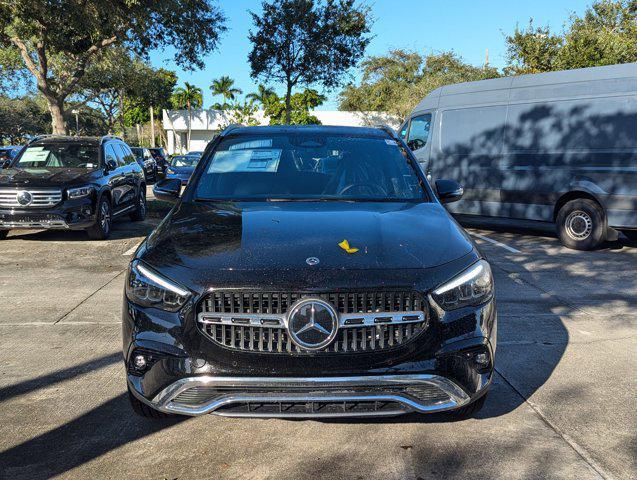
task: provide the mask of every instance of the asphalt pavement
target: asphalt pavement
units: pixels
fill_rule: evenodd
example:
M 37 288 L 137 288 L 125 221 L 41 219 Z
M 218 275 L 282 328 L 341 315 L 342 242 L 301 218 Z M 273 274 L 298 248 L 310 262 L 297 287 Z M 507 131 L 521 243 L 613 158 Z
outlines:
M 453 422 L 442 416 L 409 416 L 378 420 L 315 420 L 233 419 L 211 416 L 157 422 L 135 417 L 128 404 L 122 359 L 120 318 L 125 270 L 135 247 L 158 221 L 151 219 L 143 223 L 117 222 L 111 240 L 90 242 L 79 232 L 13 232 L 0 245 L 0 479 L 64 478 L 251 479 L 351 478 L 356 479 L 496 478 L 637 478 L 637 263 L 637 244 L 621 241 L 594 252 L 578 252 L 562 248 L 556 238 L 534 232 L 470 230 L 494 269 L 499 315 L 499 339 L 495 381 L 484 408 L 475 419 Z

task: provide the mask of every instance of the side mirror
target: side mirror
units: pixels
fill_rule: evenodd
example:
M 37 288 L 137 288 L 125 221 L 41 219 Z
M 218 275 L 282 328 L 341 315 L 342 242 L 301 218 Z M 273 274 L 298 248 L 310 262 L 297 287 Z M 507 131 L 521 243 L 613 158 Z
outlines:
M 156 198 L 160 200 L 169 202 L 174 203 L 179 199 L 181 188 L 181 179 L 167 179 L 161 180 L 155 184 L 153 188 L 153 192 Z
M 108 171 L 112 171 L 116 169 L 117 169 L 117 165 L 116 161 L 112 159 L 108 159 L 106 162 L 106 168 Z
M 461 199 L 464 193 L 463 187 L 457 182 L 453 180 L 444 179 L 440 179 L 435 181 L 436 191 L 439 199 L 441 203 L 451 203 L 457 201 Z

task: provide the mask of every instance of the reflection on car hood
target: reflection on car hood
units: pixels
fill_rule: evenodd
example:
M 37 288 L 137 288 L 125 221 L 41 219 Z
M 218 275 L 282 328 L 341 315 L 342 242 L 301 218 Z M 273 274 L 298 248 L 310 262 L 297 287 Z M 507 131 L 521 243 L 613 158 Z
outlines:
M 421 269 L 436 267 L 467 255 L 473 250 L 473 244 L 464 232 L 438 203 L 267 202 L 266 203 L 180 204 L 147 240 L 137 256 L 171 277 L 189 286 L 214 282 L 221 272 L 265 272 L 265 282 L 276 272 L 301 272 L 354 271 Z M 350 247 L 358 250 L 349 254 L 338 244 L 347 239 Z M 318 257 L 319 263 L 311 267 L 306 261 L 310 257 Z
M 84 168 L 61 168 L 23 169 L 9 168 L 11 169 L 0 170 L 0 187 L 65 187 L 90 182 L 95 171 Z
M 171 166 L 169 167 L 175 174 L 182 175 L 190 175 L 194 172 L 194 167 L 177 167 Z

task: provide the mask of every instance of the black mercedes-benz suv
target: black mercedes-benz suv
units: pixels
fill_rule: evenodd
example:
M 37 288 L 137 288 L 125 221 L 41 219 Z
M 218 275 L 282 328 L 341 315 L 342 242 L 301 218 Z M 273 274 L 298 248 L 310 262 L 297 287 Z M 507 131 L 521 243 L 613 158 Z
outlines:
M 180 199 L 180 179 L 164 179 L 154 187 L 156 197 L 177 202 L 169 214 L 138 248 L 128 272 L 123 309 L 123 349 L 131 404 L 137 413 L 151 418 L 170 414 L 285 417 L 382 416 L 413 412 L 453 411 L 464 416 L 479 410 L 492 379 L 496 341 L 496 312 L 491 269 L 464 230 L 450 217 L 442 204 L 460 198 L 463 189 L 453 180 L 440 180 L 431 188 L 406 145 L 389 128 L 315 127 L 236 127 L 227 129 L 208 146 Z
M 119 138 L 108 136 L 99 138 L 90 137 L 43 136 L 35 139 L 14 159 L 10 167 L 0 171 L 0 239 L 5 238 L 11 229 L 58 229 L 85 230 L 91 239 L 104 239 L 109 236 L 113 218 L 128 213 L 133 221 L 143 220 L 146 212 L 146 189 L 144 175 L 129 147 Z

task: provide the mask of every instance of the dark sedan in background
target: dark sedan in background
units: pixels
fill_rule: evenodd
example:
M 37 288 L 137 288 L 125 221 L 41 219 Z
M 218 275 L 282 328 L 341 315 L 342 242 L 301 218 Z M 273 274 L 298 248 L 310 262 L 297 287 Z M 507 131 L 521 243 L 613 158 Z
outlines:
M 492 379 L 496 345 L 496 310 L 491 269 L 471 240 L 441 205 L 461 198 L 463 189 L 452 180 L 438 180 L 432 189 L 406 145 L 389 128 L 315 127 L 234 127 L 221 133 L 199 163 L 180 200 L 181 181 L 165 178 L 154 187 L 156 198 L 178 202 L 161 224 L 139 247 L 128 270 L 123 309 L 123 346 L 131 406 L 139 415 L 156 418 L 167 414 L 293 417 L 373 416 L 450 411 L 463 417 L 480 410 Z
M 188 155 L 180 155 L 172 158 L 170 165 L 166 170 L 166 179 L 179 179 L 182 185 L 186 185 L 188 182 L 194 170 L 200 159 L 200 156 Z
M 150 148 L 148 149 L 150 153 L 155 161 L 159 170 L 165 172 L 170 162 L 169 161 L 168 157 L 163 148 L 159 147 L 160 148 Z
M 21 146 L 0 146 L 0 169 L 9 167 L 12 162 L 19 153 L 23 147 Z
M 158 166 L 149 149 L 145 147 L 131 147 L 131 150 L 135 156 L 137 163 L 142 167 L 147 183 L 153 183 L 157 181 L 158 177 Z

